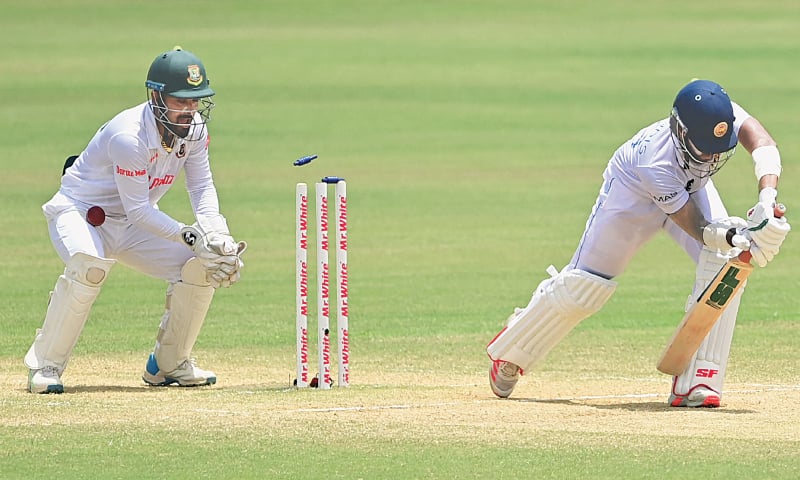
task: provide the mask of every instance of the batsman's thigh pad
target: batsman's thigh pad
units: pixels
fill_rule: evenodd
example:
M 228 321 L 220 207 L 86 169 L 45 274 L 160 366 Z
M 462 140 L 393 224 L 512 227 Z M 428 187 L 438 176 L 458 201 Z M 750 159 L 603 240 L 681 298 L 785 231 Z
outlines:
M 723 314 L 712 328 L 695 354 L 694 358 L 680 376 L 674 377 L 673 386 L 673 394 L 678 395 L 687 395 L 698 386 L 705 386 L 721 395 L 738 311 L 745 285 L 730 301 Z M 726 263 L 730 257 L 720 253 L 704 248 L 700 254 L 696 274 L 696 280 L 693 293 L 687 304 L 686 311 L 691 307 L 720 270 Z
M 182 272 L 184 281 L 171 284 L 168 288 L 165 312 L 162 319 L 154 353 L 160 371 L 166 373 L 173 371 L 182 363 L 189 359 L 193 347 L 198 337 L 214 295 L 215 290 L 205 279 L 205 270 L 200 271 L 195 269 L 200 265 L 193 265 L 194 258 L 187 263 Z
M 609 299 L 618 283 L 575 268 L 557 273 L 553 270 L 554 276 L 540 283 L 528 306 L 515 316 L 487 347 L 487 352 L 492 360 L 501 360 L 513 363 L 526 371 L 543 359 L 579 322 L 600 310 Z
M 51 295 L 43 327 L 38 330 L 34 341 L 24 359 L 25 365 L 31 369 L 40 369 L 46 366 L 54 366 L 61 371 L 65 369 L 72 351 L 85 324 L 92 306 L 115 260 L 96 257 L 82 253 L 75 253 L 66 264 L 64 274 L 59 277 Z

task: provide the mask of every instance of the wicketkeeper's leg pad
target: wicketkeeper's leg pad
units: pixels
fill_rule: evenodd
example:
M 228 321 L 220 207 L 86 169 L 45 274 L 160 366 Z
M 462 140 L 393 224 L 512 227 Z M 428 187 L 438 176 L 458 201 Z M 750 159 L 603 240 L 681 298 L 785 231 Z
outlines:
M 24 358 L 25 365 L 30 369 L 35 370 L 49 366 L 56 367 L 61 373 L 65 369 L 70 356 L 86 322 L 92 306 L 100 291 L 115 260 L 97 257 L 82 253 L 75 253 L 66 264 L 64 274 L 59 277 L 50 298 L 43 326 L 38 330 L 34 341 Z
M 155 356 L 160 372 L 168 373 L 174 370 L 190 357 L 193 348 L 208 312 L 215 290 L 205 279 L 205 271 L 194 271 L 196 266 L 201 268 L 194 258 L 188 261 L 182 272 L 182 281 L 169 285 L 167 292 L 165 312 L 161 322 L 154 351 Z
M 558 272 L 552 267 L 547 270 L 553 276 L 540 283 L 527 306 L 510 320 L 508 324 L 487 346 L 487 353 L 492 360 L 501 360 L 513 363 L 524 371 L 529 369 L 544 358 L 580 321 L 599 311 L 610 298 L 615 290 L 617 283 L 582 270 L 574 269 Z
M 731 300 L 724 312 L 698 349 L 693 360 L 689 364 L 684 372 L 673 379 L 673 394 L 681 396 L 687 395 L 697 387 L 703 386 L 721 394 L 733 336 L 738 310 L 745 285 Z M 696 280 L 693 293 L 686 305 L 686 311 L 690 309 L 706 287 L 730 258 L 724 254 L 704 248 L 700 254 L 696 274 Z

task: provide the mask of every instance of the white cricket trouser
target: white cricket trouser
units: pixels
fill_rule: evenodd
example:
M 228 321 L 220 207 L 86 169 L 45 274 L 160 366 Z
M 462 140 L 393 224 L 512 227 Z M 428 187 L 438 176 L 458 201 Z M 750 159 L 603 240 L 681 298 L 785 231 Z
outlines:
M 47 220 L 51 240 L 58 254 L 66 264 L 75 253 L 81 252 L 96 257 L 113 259 L 147 275 L 174 283 L 181 279 L 181 269 L 186 262 L 195 255 L 184 245 L 158 236 L 137 227 L 124 218 L 107 217 L 104 223 L 98 228 L 88 224 L 85 218 L 86 211 L 90 206 L 77 203 L 58 193 L 42 207 Z
M 703 250 L 703 243 L 693 238 L 676 224 L 656 205 L 649 199 L 638 196 L 613 179 L 604 175 L 604 183 L 588 221 L 580 243 L 571 261 L 573 267 L 611 279 L 622 273 L 635 253 L 660 230 L 665 230 L 683 249 L 697 265 Z M 714 327 L 683 374 L 673 378 L 673 395 L 687 395 L 700 386 L 705 386 L 721 394 L 739 303 L 737 297 L 735 302 L 731 302 L 723 317 Z M 702 189 L 692 194 L 705 217 L 710 220 L 727 217 L 727 212 L 713 183 L 709 180 Z M 697 271 L 693 296 L 697 296 L 714 275 Z M 714 372 L 711 376 L 706 372 Z
M 583 270 L 610 279 L 620 275 L 638 250 L 658 232 L 664 230 L 697 263 L 703 243 L 693 238 L 676 224 L 650 199 L 636 194 L 614 179 L 604 175 L 604 182 L 598 197 L 586 224 L 585 230 L 569 266 Z M 708 219 L 727 217 L 727 212 L 718 193 L 710 179 L 702 189 L 692 194 L 701 210 Z

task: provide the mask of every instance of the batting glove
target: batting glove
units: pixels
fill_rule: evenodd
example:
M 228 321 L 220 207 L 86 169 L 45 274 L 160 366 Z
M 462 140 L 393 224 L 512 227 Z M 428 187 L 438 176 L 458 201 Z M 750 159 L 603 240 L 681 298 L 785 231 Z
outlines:
M 718 219 L 706 226 L 703 230 L 703 243 L 710 248 L 718 250 L 724 254 L 735 248 L 746 250 L 751 247 L 749 238 L 741 233 L 748 225 L 747 221 L 739 217 L 728 217 L 726 218 Z
M 775 218 L 775 205 L 767 202 L 760 202 L 748 211 L 748 226 L 745 234 L 751 241 L 750 251 L 755 261 L 760 267 L 764 267 L 778 254 L 783 242 L 791 229 L 790 225 L 784 216 Z M 782 210 L 786 208 L 781 206 Z

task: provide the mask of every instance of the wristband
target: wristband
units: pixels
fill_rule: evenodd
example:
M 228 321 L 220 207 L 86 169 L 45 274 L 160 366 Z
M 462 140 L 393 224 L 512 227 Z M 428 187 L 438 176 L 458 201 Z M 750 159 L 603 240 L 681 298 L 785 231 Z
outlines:
M 759 193 L 759 203 L 775 204 L 776 202 L 778 191 L 773 187 L 764 187 Z
M 776 146 L 772 145 L 773 146 L 764 146 L 754 149 L 751 154 L 754 165 L 755 175 L 758 181 L 765 175 L 769 175 L 770 174 L 780 176 L 782 170 L 780 154 Z

